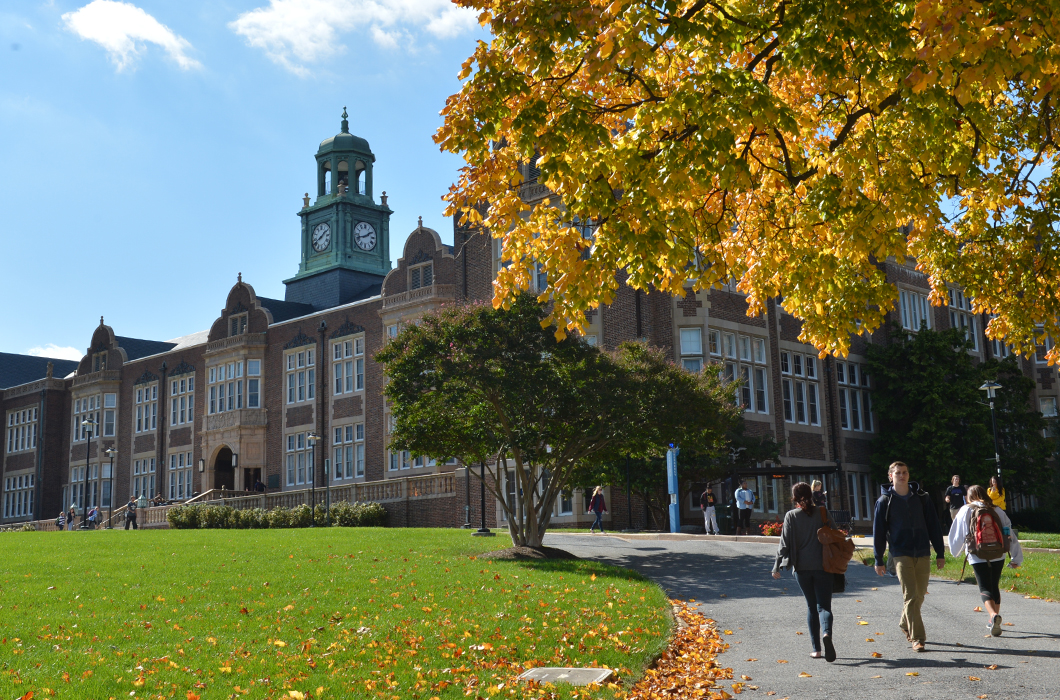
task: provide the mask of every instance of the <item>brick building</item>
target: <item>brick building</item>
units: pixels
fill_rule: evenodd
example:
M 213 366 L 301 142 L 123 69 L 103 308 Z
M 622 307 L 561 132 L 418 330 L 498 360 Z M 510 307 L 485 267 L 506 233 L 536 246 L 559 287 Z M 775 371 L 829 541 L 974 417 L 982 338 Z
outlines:
M 270 492 L 301 491 L 326 479 L 332 488 L 431 474 L 457 473 L 444 500 L 432 500 L 419 511 L 390 507 L 397 524 L 460 525 L 469 500 L 473 520 L 479 512 L 460 465 L 388 450 L 382 368 L 372 357 L 400 327 L 441 304 L 488 299 L 501 261 L 499 243 L 483 233 L 455 226 L 452 247 L 422 223 L 406 237 L 396 266 L 391 269 L 389 216 L 386 193 L 375 196 L 372 169 L 375 158 L 366 141 L 349 133 L 344 113 L 340 133 L 322 142 L 315 156 L 316 198 L 306 195 L 299 213 L 301 252 L 296 274 L 286 281 L 285 300 L 261 298 L 239 273 L 215 319 L 203 319 L 207 330 L 164 342 L 119 335 L 101 318 L 79 363 L 0 353 L 0 414 L 4 422 L 1 524 L 53 517 L 70 504 L 116 506 L 142 494 L 180 501 L 211 489 L 250 490 L 259 480 Z M 722 362 L 728 375 L 741 380 L 749 434 L 772 434 L 786 445 L 779 464 L 765 464 L 748 476 L 759 497 L 758 518 L 771 519 L 785 512 L 785 483 L 795 474 L 825 479 L 834 507 L 849 509 L 856 523 L 866 524 L 878 486 L 868 474 L 869 447 L 874 428 L 871 404 L 872 380 L 864 371 L 865 344 L 882 340 L 857 338 L 848 359 L 822 359 L 798 340 L 799 322 L 771 302 L 765 315 L 748 318 L 746 300 L 732 288 L 674 296 L 622 287 L 611 305 L 589 314 L 585 340 L 610 350 L 624 340 L 643 339 L 668 351 L 675 361 L 695 371 L 708 361 Z M 961 326 L 975 339 L 977 356 L 984 358 L 1006 350 L 983 336 L 984 319 L 969 312 L 958 289 L 948 309 L 927 306 L 928 281 L 910 266 L 888 261 L 887 276 L 901 288 L 900 320 L 907 328 Z M 1059 385 L 1052 367 L 1024 359 L 1025 371 L 1036 380 L 1042 412 L 1055 414 Z M 623 493 L 612 493 L 610 518 L 614 527 L 645 526 L 643 504 L 626 504 Z M 557 504 L 556 526 L 573 525 L 587 519 L 577 491 Z M 524 195 L 530 203 L 551 196 L 528 167 Z M 701 524 L 695 502 L 681 504 L 685 522 Z M 545 275 L 536 275 L 534 285 L 547 285 Z M 500 512 L 487 512 L 492 525 Z

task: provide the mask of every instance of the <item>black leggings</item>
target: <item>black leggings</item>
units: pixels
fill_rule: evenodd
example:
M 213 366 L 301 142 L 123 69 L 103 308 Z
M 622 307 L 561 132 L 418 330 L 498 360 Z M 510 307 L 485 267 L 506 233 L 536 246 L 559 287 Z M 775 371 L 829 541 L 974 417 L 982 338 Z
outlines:
M 977 584 L 980 590 L 981 597 L 984 602 L 991 601 L 1000 605 L 1000 592 L 999 583 L 1005 562 L 1003 558 L 997 561 L 972 564 Z

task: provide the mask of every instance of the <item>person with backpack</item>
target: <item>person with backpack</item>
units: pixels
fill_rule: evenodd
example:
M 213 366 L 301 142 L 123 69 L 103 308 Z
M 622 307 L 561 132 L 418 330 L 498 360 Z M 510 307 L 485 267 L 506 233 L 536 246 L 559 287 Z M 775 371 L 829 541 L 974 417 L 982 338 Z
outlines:
M 1017 537 L 1012 532 L 1011 522 L 1003 510 L 993 505 L 985 489 L 980 485 L 974 485 L 968 488 L 968 502 L 957 514 L 949 532 L 949 548 L 952 555 L 956 557 L 965 552 L 972 567 L 984 606 L 989 615 L 988 626 L 990 634 L 996 637 L 1001 635 L 1000 594 L 1000 578 L 1004 567 L 1005 555 L 1010 555 L 1010 568 L 1017 568 L 1023 563 L 1023 552 Z
M 715 534 L 720 535 L 720 528 L 716 516 L 716 497 L 712 490 L 712 486 L 708 485 L 700 497 L 700 505 L 704 517 L 706 534 L 711 535 Z
M 836 654 L 832 638 L 832 617 L 831 604 L 835 575 L 824 570 L 824 547 L 818 537 L 818 530 L 831 524 L 826 508 L 814 505 L 811 486 L 802 481 L 792 486 L 792 501 L 796 507 L 788 511 L 785 516 L 772 575 L 774 579 L 780 579 L 780 569 L 792 569 L 807 603 L 807 619 L 812 647 L 811 658 L 824 658 L 829 662 L 835 662 Z M 825 650 L 822 654 L 822 639 Z
M 56 526 L 59 531 L 64 531 L 66 524 L 66 511 L 61 511 L 55 522 Z
M 135 497 L 131 496 L 126 506 L 125 523 L 124 529 L 128 530 L 131 524 L 133 530 L 138 529 L 137 524 L 137 505 Z
M 594 522 L 589 532 L 594 532 L 596 527 L 599 526 L 601 534 L 605 534 L 602 521 L 602 514 L 607 512 L 606 504 L 604 498 L 602 486 L 597 486 L 594 491 L 589 506 L 588 513 L 595 513 L 595 518 Z
M 921 612 L 930 577 L 930 554 L 933 547 L 936 553 L 936 566 L 940 571 L 945 565 L 945 553 L 943 536 L 937 513 L 929 495 L 915 482 L 910 482 L 908 466 L 898 460 L 889 466 L 888 473 L 892 486 L 877 500 L 873 521 L 873 535 L 876 574 L 885 576 L 884 551 L 889 546 L 891 555 L 895 560 L 896 571 L 903 593 L 903 611 L 899 626 L 916 652 L 926 651 L 926 633 Z

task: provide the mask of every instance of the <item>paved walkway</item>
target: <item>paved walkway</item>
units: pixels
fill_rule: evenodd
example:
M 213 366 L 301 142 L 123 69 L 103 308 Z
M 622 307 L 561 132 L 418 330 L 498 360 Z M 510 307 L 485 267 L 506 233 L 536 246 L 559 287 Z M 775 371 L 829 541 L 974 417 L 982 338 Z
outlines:
M 1002 593 L 1002 617 L 1007 623 L 1000 638 L 986 637 L 986 614 L 972 611 L 981 602 L 976 586 L 933 578 L 923 609 L 929 639 L 927 653 L 913 653 L 897 625 L 901 609 L 901 592 L 896 579 L 876 576 L 871 568 L 852 562 L 847 578 L 847 592 L 833 599 L 834 635 L 838 656 L 835 664 L 811 658 L 804 598 L 790 573 L 775 581 L 770 575 L 776 544 L 698 540 L 667 541 L 623 539 L 619 536 L 548 534 L 544 543 L 580 556 L 634 569 L 658 582 L 672 598 L 695 599 L 703 613 L 716 621 L 720 630 L 731 630 L 730 649 L 719 658 L 719 664 L 733 668 L 735 679 L 747 674 L 759 689 L 740 696 L 783 698 L 885 698 L 895 700 L 930 698 L 951 699 L 966 698 L 1019 699 L 1060 697 L 1060 604 L 1026 599 L 1017 594 Z

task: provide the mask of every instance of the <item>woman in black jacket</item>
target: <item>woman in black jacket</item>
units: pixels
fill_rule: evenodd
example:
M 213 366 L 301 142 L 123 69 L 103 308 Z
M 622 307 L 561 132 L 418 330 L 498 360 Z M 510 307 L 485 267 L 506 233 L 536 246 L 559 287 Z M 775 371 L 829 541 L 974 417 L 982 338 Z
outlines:
M 829 524 L 827 510 L 813 504 L 813 495 L 810 486 L 803 481 L 794 485 L 792 489 L 792 500 L 797 507 L 789 511 L 785 517 L 772 577 L 779 579 L 781 569 L 792 568 L 807 603 L 807 619 L 813 651 L 810 655 L 813 659 L 824 657 L 829 663 L 837 659 L 832 639 L 832 623 L 831 600 L 834 575 L 823 570 L 823 552 L 821 543 L 817 540 L 817 530 Z M 822 638 L 825 651 L 822 655 Z

